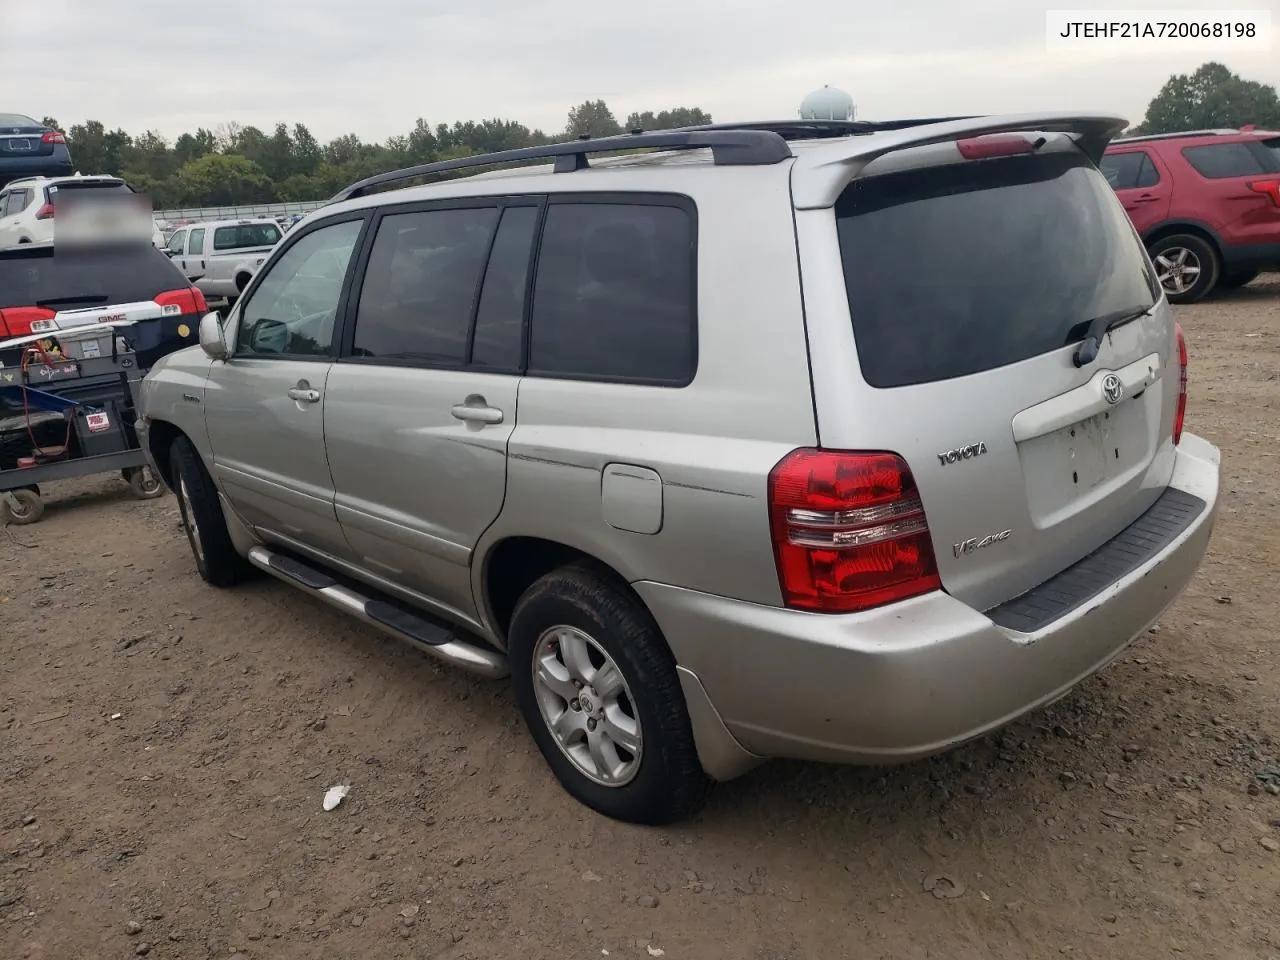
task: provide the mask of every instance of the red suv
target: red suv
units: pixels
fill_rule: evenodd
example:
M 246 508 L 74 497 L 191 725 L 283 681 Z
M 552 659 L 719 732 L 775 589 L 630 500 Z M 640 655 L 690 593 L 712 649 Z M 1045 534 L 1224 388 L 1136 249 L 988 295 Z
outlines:
M 1099 166 L 1122 202 L 1149 251 L 1168 299 L 1174 303 L 1191 303 L 1201 299 L 1216 287 L 1230 288 L 1245 285 L 1265 269 L 1280 269 L 1280 133 L 1246 129 L 1202 131 L 1117 139 L 1108 148 Z

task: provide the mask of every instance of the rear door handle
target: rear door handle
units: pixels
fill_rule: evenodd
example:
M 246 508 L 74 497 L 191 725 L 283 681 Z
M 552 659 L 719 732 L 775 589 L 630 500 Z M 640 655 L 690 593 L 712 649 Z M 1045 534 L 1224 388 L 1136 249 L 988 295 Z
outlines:
M 467 403 L 452 405 L 451 410 L 452 416 L 460 421 L 487 424 L 499 424 L 503 422 L 504 415 L 502 410 L 486 405 L 483 398 L 469 398 Z
M 295 387 L 288 390 L 287 394 L 289 398 L 298 402 L 309 403 L 314 403 L 319 402 L 321 395 L 319 391 L 311 388 L 307 388 Z

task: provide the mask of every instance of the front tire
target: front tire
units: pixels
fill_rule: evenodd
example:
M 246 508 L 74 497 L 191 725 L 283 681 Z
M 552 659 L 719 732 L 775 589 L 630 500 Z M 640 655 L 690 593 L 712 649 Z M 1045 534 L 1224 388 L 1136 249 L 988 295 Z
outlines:
M 650 614 L 634 596 L 583 563 L 556 569 L 530 586 L 517 602 L 507 638 L 515 695 L 526 723 L 543 756 L 564 788 L 581 803 L 613 819 L 652 826 L 688 818 L 702 806 L 712 784 L 700 765 L 674 659 Z
M 1201 237 L 1189 234 L 1168 236 L 1157 241 L 1150 247 L 1150 255 L 1155 266 L 1160 283 L 1169 301 L 1175 304 L 1191 304 L 1203 299 L 1217 284 L 1221 268 L 1220 258 L 1212 245 Z
M 178 437 L 170 447 L 170 465 L 184 529 L 200 576 L 210 585 L 221 588 L 230 587 L 246 579 L 253 571 L 252 566 L 236 552 L 228 533 L 226 521 L 212 480 L 190 441 L 185 437 Z
M 38 522 L 44 514 L 44 503 L 38 491 L 26 488 L 21 488 L 8 491 L 7 496 L 0 495 L 0 515 L 10 524 L 17 526 L 28 525 Z

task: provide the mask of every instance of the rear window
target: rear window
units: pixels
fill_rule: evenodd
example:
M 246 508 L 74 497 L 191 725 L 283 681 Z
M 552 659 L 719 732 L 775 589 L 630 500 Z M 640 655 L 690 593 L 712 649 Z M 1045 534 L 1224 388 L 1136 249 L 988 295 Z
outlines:
M 280 229 L 274 224 L 265 223 L 261 224 L 242 224 L 215 228 L 212 247 L 216 251 L 221 251 L 252 247 L 271 246 L 278 242 L 282 235 Z
M 1203 176 L 1210 179 L 1221 179 L 1255 175 L 1265 172 L 1261 161 L 1250 149 L 1247 143 L 1240 142 L 1187 147 L 1183 148 L 1182 154 L 1194 169 Z
M 1153 305 L 1157 289 L 1129 220 L 1106 180 L 1082 155 L 1072 153 L 982 160 L 855 180 L 837 203 L 835 212 L 849 303 L 864 380 L 872 386 L 889 388 L 965 376 L 1025 360 L 1081 340 L 1090 319 L 1118 309 Z
M 55 254 L 50 246 L 6 251 L 0 255 L 0 308 L 47 305 L 51 309 L 69 309 L 152 300 L 158 293 L 190 286 L 184 277 L 163 253 L 151 247 Z
M 25 127 L 34 126 L 38 127 L 43 126 L 32 118 L 23 115 L 8 113 L 0 113 L 0 127 Z

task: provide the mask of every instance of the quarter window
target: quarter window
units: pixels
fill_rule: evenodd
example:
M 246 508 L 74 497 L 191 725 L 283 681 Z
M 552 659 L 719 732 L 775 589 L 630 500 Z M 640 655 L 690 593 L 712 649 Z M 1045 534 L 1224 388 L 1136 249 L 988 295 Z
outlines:
M 328 355 L 332 346 L 335 322 L 347 270 L 363 221 L 353 220 L 318 228 L 302 236 L 267 267 L 242 310 L 237 339 L 237 355 L 314 357 Z
M 1234 143 L 1205 145 L 1184 148 L 1182 152 L 1184 156 L 1194 169 L 1204 177 L 1212 179 L 1221 179 L 1253 175 L 1265 172 L 1262 164 L 1245 143 Z
M 566 378 L 614 380 L 682 386 L 692 380 L 696 359 L 696 333 L 694 299 L 694 226 L 691 211 L 675 203 L 553 202 L 548 211 L 539 253 L 530 326 L 529 372 Z
M 381 219 L 365 273 L 354 326 L 353 356 L 360 357 L 451 363 L 464 362 L 479 285 L 500 215 L 497 206 L 432 210 L 388 215 Z

